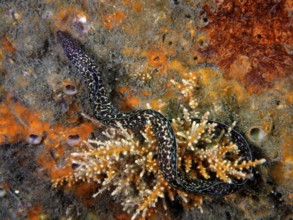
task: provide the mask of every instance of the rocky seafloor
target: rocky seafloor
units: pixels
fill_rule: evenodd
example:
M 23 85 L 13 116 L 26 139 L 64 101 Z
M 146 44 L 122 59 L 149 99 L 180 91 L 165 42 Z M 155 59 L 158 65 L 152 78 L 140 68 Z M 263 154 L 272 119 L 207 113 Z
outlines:
M 143 219 L 293 219 L 293 163 L 292 114 L 293 98 L 292 83 L 293 61 L 293 6 L 290 0 L 242 0 L 148 1 L 137 0 L 107 1 L 103 0 L 55 1 L 48 0 L 32 1 L 5 0 L 0 2 L 0 195 L 0 219 L 131 219 L 139 202 L 133 203 L 134 210 L 123 210 L 123 204 L 128 195 L 113 195 L 113 185 L 94 197 L 101 187 L 101 183 L 77 181 L 72 187 L 65 183 L 57 187 L 53 186 L 54 179 L 66 177 L 74 167 L 67 167 L 70 153 L 85 140 L 96 138 L 104 140 L 103 132 L 106 128 L 89 119 L 93 113 L 87 90 L 76 70 L 67 59 L 55 32 L 61 30 L 67 32 L 82 45 L 87 54 L 93 58 L 103 73 L 114 104 L 123 111 L 151 108 L 160 111 L 170 120 L 180 116 L 180 106 L 189 106 L 192 99 L 197 101 L 193 109 L 200 117 L 209 111 L 209 119 L 231 125 L 236 121 L 236 128 L 247 137 L 255 159 L 265 158 L 266 162 L 255 167 L 251 178 L 243 187 L 233 194 L 225 196 L 209 196 L 177 194 L 174 198 L 157 194 L 154 207 L 146 206 L 135 218 Z M 137 192 L 133 192 L 128 199 L 134 199 Z M 101 181 L 107 177 L 100 175 Z

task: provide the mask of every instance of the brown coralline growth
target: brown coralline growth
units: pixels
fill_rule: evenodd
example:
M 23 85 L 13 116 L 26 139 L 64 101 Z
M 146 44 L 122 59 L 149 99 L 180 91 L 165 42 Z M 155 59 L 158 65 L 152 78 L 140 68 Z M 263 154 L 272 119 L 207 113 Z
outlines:
M 283 0 L 279 1 L 271 0 L 226 0 L 224 1 L 216 1 L 217 7 L 214 11 L 210 6 L 204 6 L 204 14 L 207 16 L 202 19 L 208 24 L 204 28 L 208 37 L 208 43 L 198 42 L 194 47 L 204 61 L 212 62 L 220 66 L 225 72 L 225 77 L 231 79 L 235 79 L 241 82 L 247 89 L 250 93 L 255 92 L 260 92 L 264 89 L 272 85 L 273 81 L 288 76 L 293 69 L 293 57 L 292 53 L 293 37 L 293 24 L 289 14 L 292 13 L 292 5 L 289 0 Z

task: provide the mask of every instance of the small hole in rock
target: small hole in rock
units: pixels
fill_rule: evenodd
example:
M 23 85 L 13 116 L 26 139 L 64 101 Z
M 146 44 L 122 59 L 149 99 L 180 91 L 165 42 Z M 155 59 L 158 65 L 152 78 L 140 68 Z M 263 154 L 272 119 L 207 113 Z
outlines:
M 72 163 L 71 167 L 73 168 L 71 169 L 76 169 L 81 166 L 79 165 L 81 164 Z
M 81 140 L 80 136 L 76 134 L 72 135 L 69 135 L 67 140 L 67 144 L 71 146 L 78 144 Z
M 40 143 L 42 139 L 39 135 L 34 134 L 30 134 L 27 140 L 29 144 L 30 143 L 31 144 L 36 145 Z
M 69 95 L 73 95 L 77 93 L 76 87 L 73 85 L 69 84 L 67 85 L 66 85 L 64 90 L 65 94 Z
M 160 59 L 159 56 L 157 56 L 152 60 L 157 61 Z
M 260 127 L 254 127 L 250 129 L 249 133 L 249 137 L 252 141 L 257 142 L 261 142 L 263 140 L 266 135 L 265 131 Z

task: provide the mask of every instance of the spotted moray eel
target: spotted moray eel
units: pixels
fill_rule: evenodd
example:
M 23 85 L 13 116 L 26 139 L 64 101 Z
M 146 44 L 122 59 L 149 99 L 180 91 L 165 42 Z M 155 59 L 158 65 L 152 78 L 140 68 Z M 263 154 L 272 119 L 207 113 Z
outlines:
M 81 75 L 84 82 L 88 87 L 90 95 L 90 100 L 94 107 L 94 114 L 97 119 L 109 126 L 117 126 L 117 121 L 123 126 L 132 129 L 141 129 L 149 121 L 157 138 L 158 146 L 158 160 L 161 171 L 165 179 L 172 187 L 188 193 L 198 194 L 221 195 L 225 195 L 233 192 L 247 181 L 245 180 L 229 183 L 217 180 L 211 180 L 193 179 L 177 168 L 177 145 L 174 131 L 169 120 L 164 117 L 161 113 L 150 109 L 133 111 L 124 113 L 114 107 L 110 99 L 102 79 L 102 72 L 84 52 L 81 48 L 80 45 L 73 40 L 68 33 L 61 31 L 57 31 L 57 35 L 62 44 L 65 54 Z M 232 128 L 231 135 L 231 140 L 236 143 L 244 160 L 251 160 L 252 158 L 249 146 L 247 142 L 242 135 Z M 217 122 L 217 127 L 221 129 L 228 130 L 227 126 Z

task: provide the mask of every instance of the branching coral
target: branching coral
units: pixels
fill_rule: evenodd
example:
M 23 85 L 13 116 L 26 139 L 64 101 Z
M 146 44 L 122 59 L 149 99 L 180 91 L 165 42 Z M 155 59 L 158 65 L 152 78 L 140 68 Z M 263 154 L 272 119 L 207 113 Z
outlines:
M 252 177 L 246 170 L 257 165 L 266 162 L 262 159 L 253 161 L 245 161 L 239 154 L 238 146 L 230 140 L 230 132 L 217 131 L 217 123 L 208 123 L 208 118 L 209 112 L 206 113 L 199 122 L 197 122 L 191 119 L 190 114 L 187 109 L 184 109 L 184 118 L 173 120 L 173 126 L 177 135 L 178 144 L 181 157 L 183 166 L 187 174 L 198 177 L 199 176 L 209 180 L 213 175 L 225 182 L 231 183 L 234 178 L 239 179 L 246 179 Z
M 180 83 L 172 79 L 171 82 L 177 89 L 179 91 L 181 91 L 183 98 L 184 96 L 184 101 L 188 103 L 189 107 L 194 110 L 198 105 L 198 103 L 196 99 L 193 96 L 194 91 L 197 86 L 197 78 L 195 73 L 190 72 L 187 74 L 185 74 L 184 79 L 183 78 L 181 83 Z
M 201 209 L 203 197 L 199 195 L 191 195 L 170 187 L 161 174 L 157 159 L 157 140 L 152 130 L 151 125 L 147 125 L 141 133 L 142 137 L 138 137 L 131 131 L 124 128 L 119 124 L 117 129 L 107 128 L 103 133 L 105 140 L 86 140 L 92 131 L 92 124 L 84 123 L 78 126 L 66 128 L 58 124 L 50 130 L 47 124 L 37 120 L 38 124 L 47 126 L 41 129 L 37 126 L 38 130 L 47 131 L 47 137 L 44 143 L 46 147 L 40 156 L 38 161 L 41 166 L 47 169 L 55 187 L 66 184 L 71 186 L 80 181 L 92 183 L 96 182 L 101 186 L 97 194 L 109 189 L 113 197 L 120 201 L 124 209 L 131 214 L 133 219 L 140 215 L 144 217 L 152 213 L 158 204 L 167 209 L 166 199 L 172 201 L 176 198 L 180 199 L 185 208 L 197 207 Z M 246 179 L 251 177 L 248 169 L 264 162 L 265 160 L 243 161 L 236 145 L 229 140 L 229 132 L 217 133 L 216 124 L 208 122 L 208 112 L 199 120 L 192 120 L 199 115 L 194 111 L 198 101 L 192 96 L 196 77 L 188 77 L 181 82 L 171 81 L 174 85 L 179 86 L 185 101 L 189 104 L 189 108 L 182 107 L 182 117 L 172 120 L 172 125 L 175 131 L 178 144 L 178 166 L 193 178 L 202 178 L 206 179 L 217 178 L 225 182 L 230 182 L 236 179 Z M 15 116 L 6 119 L 13 122 L 15 117 L 23 121 L 23 114 L 28 111 L 17 102 L 13 103 Z M 0 116 L 5 117 L 8 112 L 3 108 Z M 28 134 L 21 130 L 20 134 Z M 29 127 L 34 127 L 32 121 Z M 23 125 L 28 122 L 19 122 Z M 37 118 L 33 113 L 32 117 Z
M 132 220 L 139 215 L 146 216 L 150 208 L 157 206 L 157 203 L 162 203 L 163 207 L 167 209 L 165 198 L 168 197 L 172 202 L 176 195 L 181 199 L 182 203 L 186 208 L 193 207 L 201 208 L 202 196 L 189 195 L 185 193 L 170 187 L 164 179 L 159 168 L 157 158 L 157 142 L 156 137 L 152 131 L 151 125 L 147 125 L 144 131 L 140 131 L 144 139 L 143 143 L 130 131 L 118 125 L 119 128 L 108 128 L 103 133 L 107 140 L 91 140 L 85 141 L 83 145 L 73 151 L 68 158 L 71 162 L 75 170 L 60 178 L 53 179 L 54 187 L 65 184 L 71 185 L 79 181 L 96 182 L 102 185 L 98 193 L 111 189 L 113 198 L 120 198 L 123 208 L 128 212 L 133 214 Z M 200 122 L 192 121 L 191 114 L 187 109 L 183 109 L 183 118 L 171 121 L 175 130 L 178 142 L 178 166 L 194 178 L 203 178 L 208 179 L 216 177 L 226 182 L 231 182 L 233 178 L 240 179 L 246 179 L 251 177 L 247 169 L 263 163 L 264 159 L 252 161 L 242 161 L 241 155 L 238 154 L 238 147 L 233 143 L 229 142 L 229 133 L 222 133 L 217 138 L 215 135 L 215 123 L 208 123 L 208 113 L 203 116 Z
M 105 128 L 102 134 L 106 139 L 84 141 L 81 145 L 76 148 L 71 148 L 71 152 L 67 155 L 67 166 L 71 165 L 72 169 L 62 175 L 52 179 L 55 187 L 66 184 L 70 187 L 77 182 L 81 181 L 90 183 L 95 182 L 100 185 L 100 190 L 94 196 L 106 190 L 110 190 L 113 197 L 120 201 L 125 211 L 132 214 L 132 220 L 139 216 L 145 217 L 151 213 L 152 207 L 156 207 L 159 203 L 167 210 L 166 199 L 173 201 L 175 197 L 180 199 L 185 208 L 197 207 L 201 209 L 203 197 L 199 195 L 191 195 L 173 188 L 166 182 L 161 173 L 157 159 L 157 140 L 155 134 L 153 133 L 151 124 L 147 124 L 144 130 L 140 131 L 140 135 L 134 133 L 117 124 L 117 128 Z M 185 171 L 191 178 L 214 179 L 216 178 L 222 181 L 230 183 L 239 180 L 244 180 L 251 177 L 251 173 L 249 169 L 265 162 L 264 159 L 252 161 L 247 161 L 242 158 L 237 145 L 233 142 L 230 136 L 231 128 L 226 131 L 218 128 L 216 123 L 212 123 L 208 120 L 209 112 L 203 115 L 201 119 L 193 119 L 199 117 L 199 113 L 195 112 L 198 103 L 193 94 L 196 87 L 196 77 L 192 74 L 187 74 L 185 78 L 182 82 L 177 82 L 173 79 L 171 83 L 180 88 L 180 90 L 185 102 L 188 103 L 188 108 L 181 106 L 182 112 L 180 117 L 171 121 L 173 126 L 178 144 L 178 168 Z

